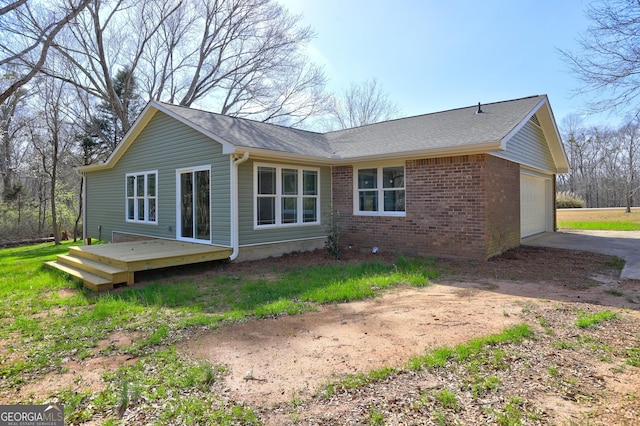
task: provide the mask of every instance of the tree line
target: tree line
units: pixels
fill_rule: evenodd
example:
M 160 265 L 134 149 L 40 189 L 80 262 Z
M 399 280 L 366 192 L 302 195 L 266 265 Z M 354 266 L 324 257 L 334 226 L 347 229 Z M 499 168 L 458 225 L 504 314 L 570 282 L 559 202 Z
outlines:
M 0 243 L 52 234 L 58 243 L 64 231 L 80 238 L 83 181 L 73 168 L 105 160 L 114 151 L 148 101 L 154 100 L 287 126 L 325 131 L 358 126 L 396 117 L 401 112 L 373 79 L 353 83 L 341 93 L 329 93 L 324 69 L 309 59 L 306 49 L 315 32 L 275 0 L 0 0 Z M 558 178 L 558 189 L 583 198 L 587 207 L 638 205 L 638 129 L 640 57 L 637 53 L 640 42 L 640 3 L 626 0 L 610 0 L 589 4 L 586 13 L 592 24 L 580 39 L 580 52 L 559 51 L 571 70 L 584 84 L 577 92 L 595 94 L 591 110 L 633 111 L 620 127 L 582 126 L 576 115 L 563 120 L 562 135 L 572 172 Z M 609 88 L 609 98 L 598 97 Z
M 0 0 L 0 199 L 0 242 L 52 234 L 57 243 L 65 230 L 79 238 L 82 200 L 82 179 L 73 168 L 105 160 L 118 145 L 148 101 L 154 100 L 292 127 L 330 130 L 393 118 L 400 109 L 388 99 L 374 79 L 354 83 L 341 94 L 328 93 L 325 71 L 308 58 L 305 49 L 314 36 L 313 29 L 301 25 L 301 16 L 293 15 L 275 0 Z
M 565 117 L 562 123 L 563 143 L 569 160 L 570 173 L 557 176 L 557 190 L 582 201 L 584 206 L 589 208 L 612 207 L 625 207 L 629 213 L 632 207 L 640 205 L 638 193 L 640 186 L 640 121 L 637 116 L 627 119 L 619 127 L 613 128 L 598 126 L 583 126 L 579 117 L 575 115 Z

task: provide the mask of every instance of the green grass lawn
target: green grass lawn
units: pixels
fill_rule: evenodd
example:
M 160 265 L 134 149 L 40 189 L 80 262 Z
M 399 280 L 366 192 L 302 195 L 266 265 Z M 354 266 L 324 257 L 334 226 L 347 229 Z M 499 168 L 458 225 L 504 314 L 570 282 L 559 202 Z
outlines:
M 214 424 L 237 423 L 246 424 L 259 423 L 256 416 L 248 407 L 231 402 L 211 391 L 211 385 L 225 373 L 223 367 L 181 358 L 173 345 L 184 331 L 194 327 L 215 328 L 224 323 L 258 317 L 294 314 L 315 309 L 319 304 L 340 302 L 372 297 L 384 289 L 400 285 L 425 286 L 437 274 L 431 261 L 400 258 L 392 265 L 377 261 L 361 264 L 312 267 L 286 272 L 272 271 L 268 279 L 220 275 L 197 279 L 174 275 L 169 283 L 154 281 L 104 294 L 97 294 L 87 290 L 61 272 L 44 269 L 43 263 L 68 250 L 70 242 L 58 246 L 46 244 L 0 250 L 0 302 L 4 308 L 0 312 L 0 394 L 10 394 L 22 384 L 31 383 L 48 374 L 66 372 L 65 363 L 70 360 L 83 360 L 98 356 L 124 355 L 136 361 L 103 375 L 107 388 L 97 393 L 70 386 L 58 389 L 41 401 L 30 396 L 6 403 L 62 403 L 67 423 L 76 423 L 99 418 L 103 424 L 121 424 L 119 414 L 131 405 L 146 406 L 157 416 L 144 422 L 153 424 L 209 422 Z M 96 353 L 99 342 L 115 332 L 131 333 L 141 337 L 127 347 L 107 347 Z
M 601 230 L 610 230 L 633 231 L 640 230 L 640 209 L 636 208 L 632 209 L 631 213 L 626 213 L 623 207 L 618 209 L 557 209 L 557 215 L 558 227 L 566 229 Z

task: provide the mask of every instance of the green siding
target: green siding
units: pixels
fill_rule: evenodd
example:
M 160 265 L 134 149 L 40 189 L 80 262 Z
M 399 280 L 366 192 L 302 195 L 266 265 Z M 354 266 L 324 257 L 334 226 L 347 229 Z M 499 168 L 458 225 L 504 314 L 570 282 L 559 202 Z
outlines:
M 320 225 L 307 225 L 285 226 L 267 229 L 254 229 L 254 216 L 253 211 L 255 202 L 253 184 L 254 174 L 254 161 L 250 159 L 239 166 L 238 176 L 239 200 L 239 234 L 240 246 L 279 242 L 291 241 L 322 237 L 326 237 L 326 220 L 330 213 L 331 189 L 331 167 L 320 167 L 308 165 L 282 162 L 272 163 L 279 165 L 290 165 L 294 167 L 306 167 L 319 168 L 320 182 Z M 259 163 L 270 163 L 260 159 Z
M 517 134 L 512 137 L 507 143 L 506 151 L 492 154 L 498 157 L 513 161 L 522 165 L 528 166 L 554 174 L 557 172 L 554 161 L 543 132 L 542 128 L 530 121 L 528 121 Z
M 230 245 L 230 156 L 222 154 L 222 146 L 198 132 L 158 111 L 119 161 L 112 169 L 87 173 L 86 222 L 88 236 L 98 238 L 98 225 L 102 227 L 101 235 L 102 240 L 110 241 L 112 232 L 117 231 L 166 238 L 176 238 L 176 169 L 211 165 L 212 243 L 220 245 Z M 158 170 L 158 225 L 127 223 L 125 219 L 125 173 L 139 172 Z

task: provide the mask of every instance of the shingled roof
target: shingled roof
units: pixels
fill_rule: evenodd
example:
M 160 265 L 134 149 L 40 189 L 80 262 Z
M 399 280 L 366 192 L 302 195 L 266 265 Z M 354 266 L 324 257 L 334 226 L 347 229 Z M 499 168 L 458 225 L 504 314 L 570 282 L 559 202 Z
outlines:
M 360 127 L 326 133 L 316 133 L 244 119 L 235 118 L 201 110 L 162 103 L 157 103 L 161 110 L 169 111 L 197 127 L 203 129 L 238 149 L 246 148 L 303 155 L 313 157 L 339 160 L 373 156 L 381 156 L 449 150 L 498 149 L 508 135 L 546 101 L 545 95 L 524 98 L 481 105 L 482 113 L 477 113 L 478 105 L 378 123 Z
M 232 117 L 201 110 L 158 102 L 151 105 L 156 105 L 160 111 L 169 112 L 176 118 L 181 118 L 185 121 L 192 124 L 197 128 L 205 130 L 218 142 L 225 142 L 237 148 L 251 148 L 263 150 L 296 154 L 314 157 L 331 158 L 331 150 L 326 136 L 322 134 L 245 119 Z
M 115 163 L 158 110 L 197 130 L 223 145 L 223 153 L 236 154 L 248 151 L 254 153 L 330 163 L 416 156 L 453 155 L 468 153 L 494 152 L 506 149 L 506 143 L 535 113 L 542 117 L 542 126 L 546 136 L 559 153 L 561 163 L 567 162 L 546 94 L 529 97 L 480 105 L 482 113 L 477 113 L 478 105 L 387 121 L 355 128 L 325 133 L 310 132 L 241 118 L 231 117 L 198 109 L 173 105 L 155 101 L 149 103 L 125 139 L 102 167 Z M 96 167 L 88 166 L 80 169 L 90 170 Z
M 356 158 L 365 154 L 369 156 L 378 156 L 464 149 L 500 147 L 504 141 L 518 126 L 529 118 L 546 98 L 545 96 L 535 96 L 527 98 L 481 105 L 481 113 L 477 113 L 478 105 L 389 121 L 326 134 L 335 155 L 340 159 Z

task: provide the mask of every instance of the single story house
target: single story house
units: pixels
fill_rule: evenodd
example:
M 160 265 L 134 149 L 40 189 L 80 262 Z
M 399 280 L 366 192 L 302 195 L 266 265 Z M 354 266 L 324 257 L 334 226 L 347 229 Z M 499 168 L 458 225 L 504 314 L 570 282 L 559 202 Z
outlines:
M 419 255 L 485 260 L 508 249 L 518 246 L 524 237 L 555 230 L 555 175 L 568 172 L 568 162 L 546 94 L 387 121 L 350 129 L 320 134 L 153 101 L 149 103 L 119 146 L 105 162 L 79 168 L 85 179 L 84 236 L 115 242 L 151 237 L 220 246 L 232 249 L 231 260 L 254 259 L 324 247 L 329 219 L 333 213 L 338 223 L 341 241 L 355 249 L 372 249 Z

